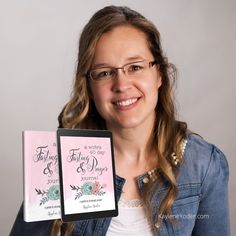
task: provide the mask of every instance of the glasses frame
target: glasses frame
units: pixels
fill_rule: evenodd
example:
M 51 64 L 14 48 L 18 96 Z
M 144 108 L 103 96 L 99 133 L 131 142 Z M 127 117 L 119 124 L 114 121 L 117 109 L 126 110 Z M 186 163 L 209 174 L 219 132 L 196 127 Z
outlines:
M 126 64 L 121 67 L 117 67 L 109 66 L 100 67 L 89 70 L 85 76 L 89 79 L 90 79 L 97 82 L 102 81 L 104 80 L 97 80 L 93 78 L 91 73 L 95 70 L 99 69 L 108 68 L 112 69 L 112 70 L 116 71 L 115 77 L 113 78 L 116 78 L 118 74 L 118 70 L 120 69 L 122 70 L 124 74 L 126 74 L 126 70 L 124 69 L 127 65 L 131 65 L 139 62 L 143 62 L 146 60 L 141 60 L 143 61 L 139 61 L 131 62 Z M 149 68 L 152 67 L 157 64 L 157 61 L 155 60 L 148 62 Z

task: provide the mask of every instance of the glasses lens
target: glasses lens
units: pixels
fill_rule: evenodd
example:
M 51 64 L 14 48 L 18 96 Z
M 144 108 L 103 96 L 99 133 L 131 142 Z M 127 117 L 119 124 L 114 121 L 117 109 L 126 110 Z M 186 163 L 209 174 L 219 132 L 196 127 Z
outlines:
M 112 78 L 115 74 L 115 70 L 112 68 L 98 68 L 96 69 L 95 69 L 90 72 L 91 78 L 98 81 L 102 80 L 106 80 Z
M 144 71 L 145 71 L 147 67 L 147 63 L 144 61 L 139 61 L 141 62 L 136 62 L 126 65 L 125 70 L 127 74 L 127 75 L 132 76 L 132 75 L 136 76 L 138 75 L 142 75 Z

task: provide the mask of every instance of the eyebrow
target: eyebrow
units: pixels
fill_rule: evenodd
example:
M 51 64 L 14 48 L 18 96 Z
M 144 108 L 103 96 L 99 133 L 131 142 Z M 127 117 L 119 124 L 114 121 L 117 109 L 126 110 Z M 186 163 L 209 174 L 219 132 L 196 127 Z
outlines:
M 133 56 L 126 59 L 128 61 L 140 60 L 144 60 L 145 59 L 141 56 L 137 55 L 138 56 Z
M 96 63 L 93 67 L 92 65 L 92 69 L 94 69 L 102 67 L 110 67 L 110 65 L 105 63 L 101 63 L 97 64 Z
M 144 60 L 144 58 L 138 55 L 136 56 L 129 57 L 124 61 L 128 61 L 124 64 L 129 64 L 129 62 L 135 61 L 135 62 Z M 99 64 L 95 64 L 92 68 L 94 69 L 102 67 L 114 67 L 109 64 L 105 63 L 97 63 Z

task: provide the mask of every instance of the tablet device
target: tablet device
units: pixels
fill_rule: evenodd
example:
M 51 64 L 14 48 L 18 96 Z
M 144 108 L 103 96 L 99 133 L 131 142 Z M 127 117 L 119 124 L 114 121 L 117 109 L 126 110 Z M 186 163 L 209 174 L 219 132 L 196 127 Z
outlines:
M 118 215 L 117 201 L 115 191 L 115 173 L 114 156 L 112 138 L 112 134 L 110 131 L 98 130 L 65 129 L 57 129 L 57 135 L 59 166 L 61 204 L 61 215 L 62 221 L 66 222 L 104 217 L 113 217 Z

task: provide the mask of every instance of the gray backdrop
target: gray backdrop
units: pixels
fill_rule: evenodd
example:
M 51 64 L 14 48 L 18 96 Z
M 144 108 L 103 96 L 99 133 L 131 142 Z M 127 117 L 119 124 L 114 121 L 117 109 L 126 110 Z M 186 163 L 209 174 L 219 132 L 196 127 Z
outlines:
M 161 32 L 164 50 L 170 59 L 179 69 L 179 78 L 176 96 L 180 119 L 187 121 L 191 129 L 200 134 L 209 141 L 214 143 L 223 150 L 227 157 L 230 165 L 230 197 L 231 219 L 236 218 L 236 203 L 232 200 L 236 198 L 236 187 L 235 133 L 236 129 L 235 125 L 236 115 L 235 109 L 236 69 L 235 59 L 236 55 L 236 2 L 232 0 L 185 0 L 107 1 L 94 1 L 90 0 L 82 1 L 74 0 L 66 1 L 53 0 L 49 1 L 29 0 L 0 0 L 0 108 L 1 114 L 0 151 L 1 163 L 0 167 L 1 183 L 1 194 L 0 235 L 8 235 L 22 200 L 22 163 L 21 130 L 55 130 L 57 126 L 57 115 L 69 97 L 75 70 L 78 38 L 82 28 L 94 12 L 107 4 L 126 5 L 139 11 L 154 22 Z M 231 223 L 232 232 L 236 232 L 236 226 Z

